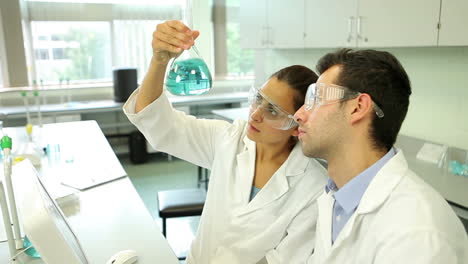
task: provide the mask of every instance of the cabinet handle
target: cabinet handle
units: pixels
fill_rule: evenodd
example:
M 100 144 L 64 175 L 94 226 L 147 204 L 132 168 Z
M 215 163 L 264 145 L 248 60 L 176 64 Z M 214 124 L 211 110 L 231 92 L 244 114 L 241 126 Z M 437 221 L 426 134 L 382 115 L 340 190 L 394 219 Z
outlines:
M 263 26 L 262 29 L 264 33 L 261 35 L 263 36 L 262 39 L 262 46 L 266 46 L 268 43 L 268 28 L 267 26 Z
M 271 27 L 269 27 L 269 34 L 270 32 L 269 37 L 269 43 L 272 47 L 274 43 L 273 42 L 273 28 Z
M 354 17 L 352 16 L 351 15 L 348 19 L 348 33 L 347 42 L 349 43 L 353 39 L 352 34 L 352 29 Z
M 362 36 L 361 31 L 361 26 L 362 16 L 358 16 L 357 27 L 357 38 L 361 40 L 364 40 L 365 43 L 366 41 L 367 43 L 368 39 Z

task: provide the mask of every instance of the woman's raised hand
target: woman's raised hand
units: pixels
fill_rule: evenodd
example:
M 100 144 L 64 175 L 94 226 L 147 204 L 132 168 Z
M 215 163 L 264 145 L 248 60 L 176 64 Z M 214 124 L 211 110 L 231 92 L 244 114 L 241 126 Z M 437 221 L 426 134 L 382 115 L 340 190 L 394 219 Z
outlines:
M 192 30 L 180 21 L 176 20 L 171 20 L 157 25 L 156 29 L 153 33 L 152 47 L 153 51 L 153 58 L 156 62 L 161 63 L 166 63 L 172 58 L 177 56 L 184 50 L 190 49 L 194 44 L 194 40 L 199 36 L 200 32 L 196 30 Z

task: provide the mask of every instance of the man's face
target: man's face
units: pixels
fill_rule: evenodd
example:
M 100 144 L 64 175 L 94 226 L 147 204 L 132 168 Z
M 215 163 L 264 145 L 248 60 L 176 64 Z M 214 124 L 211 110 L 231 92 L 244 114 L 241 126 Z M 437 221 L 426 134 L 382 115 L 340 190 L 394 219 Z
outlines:
M 302 149 L 305 156 L 328 159 L 331 154 L 334 153 L 342 141 L 345 131 L 346 124 L 343 110 L 338 102 L 335 104 L 323 105 L 319 107 L 315 106 L 312 109 L 306 110 L 304 105 L 295 113 L 295 119 L 299 124 L 299 139 L 302 143 Z M 319 78 L 317 83 L 334 84 L 341 70 L 341 67 L 335 65 L 324 72 Z

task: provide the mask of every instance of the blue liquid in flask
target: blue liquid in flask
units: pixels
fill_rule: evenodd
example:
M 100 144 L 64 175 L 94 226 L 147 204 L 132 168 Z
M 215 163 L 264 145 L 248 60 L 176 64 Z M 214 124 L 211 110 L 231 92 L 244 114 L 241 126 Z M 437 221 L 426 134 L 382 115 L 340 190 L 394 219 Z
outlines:
M 28 248 L 25 252 L 27 255 L 33 258 L 40 258 L 40 255 L 34 247 Z M 32 244 L 29 239 L 28 239 L 26 235 L 24 239 L 23 247 L 26 248 L 32 245 Z
M 209 70 L 205 62 L 200 58 L 191 58 L 184 60 L 175 60 L 172 65 L 171 68 L 166 77 L 166 87 L 172 94 L 177 95 L 200 95 L 205 93 L 211 89 L 212 85 L 212 78 Z

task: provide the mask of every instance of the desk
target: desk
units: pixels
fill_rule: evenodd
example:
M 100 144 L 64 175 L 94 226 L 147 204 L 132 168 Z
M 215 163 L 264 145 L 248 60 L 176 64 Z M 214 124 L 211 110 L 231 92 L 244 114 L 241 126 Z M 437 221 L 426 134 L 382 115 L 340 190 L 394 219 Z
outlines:
M 231 122 L 237 119 L 248 120 L 249 114 L 249 107 L 246 107 L 242 108 L 234 108 L 226 109 L 212 110 L 211 112 L 217 116 L 227 121 Z
M 462 209 L 466 212 L 461 216 L 459 212 L 458 215 L 468 220 L 468 178 L 466 177 L 454 175 L 448 172 L 445 167 L 439 168 L 437 165 L 416 159 L 416 155 L 426 141 L 416 138 L 403 135 L 399 135 L 395 145 L 403 150 L 410 167 L 414 171 L 422 178 L 442 195 L 446 200 Z M 448 147 L 448 161 L 454 156 L 462 156 L 464 151 L 460 149 L 452 147 Z
M 459 217 L 463 218 L 468 220 L 468 178 L 460 176 L 453 175 L 449 173 L 443 168 L 438 168 L 436 165 L 419 160 L 415 157 L 417 153 L 426 141 L 412 137 L 406 136 L 400 134 L 395 145 L 399 148 L 403 150 L 410 168 L 442 195 L 448 202 L 452 204 L 452 207 Z M 212 110 L 212 113 L 225 120 L 230 121 L 237 119 L 242 119 L 247 120 L 249 108 L 233 108 L 229 109 Z M 448 149 L 449 155 L 463 156 L 463 150 L 451 147 Z
M 127 176 L 117 180 L 77 193 L 78 199 L 68 204 L 62 208 L 71 226 L 81 243 L 90 263 L 104 264 L 112 255 L 121 250 L 130 249 L 138 251 L 140 264 L 161 263 L 177 264 L 178 260 L 149 213 L 131 183 Z M 112 173 L 126 173 L 105 139 L 96 122 L 92 121 L 64 123 L 45 125 L 42 135 L 44 142 L 67 142 L 76 148 L 74 152 L 74 159 L 88 162 L 88 168 L 104 168 Z M 49 157 L 43 157 L 40 173 L 47 187 L 54 186 L 52 192 L 56 190 L 58 180 L 61 172 L 65 171 L 64 167 L 60 167 L 63 163 Z M 5 130 L 13 137 L 13 144 L 17 144 L 24 128 L 10 128 Z M 7 263 L 8 256 L 7 243 L 0 243 L 0 263 Z M 65 167 L 68 171 L 74 169 L 70 167 Z
M 85 113 L 94 112 L 104 112 L 121 111 L 122 109 L 123 103 L 116 102 L 112 100 L 101 100 L 99 101 L 88 101 L 74 102 L 62 104 L 49 104 L 41 106 L 41 112 L 45 114 L 53 114 L 57 115 L 62 114 Z M 230 92 L 228 93 L 209 93 L 205 95 L 193 96 L 177 96 L 167 93 L 169 100 L 174 107 L 181 106 L 201 105 L 234 103 L 247 102 L 248 92 Z M 9 118 L 24 118 L 26 115 L 24 105 L 19 106 L 1 107 L 0 114 L 4 115 L 5 121 Z M 29 107 L 33 113 L 36 109 L 35 106 L 33 105 Z

